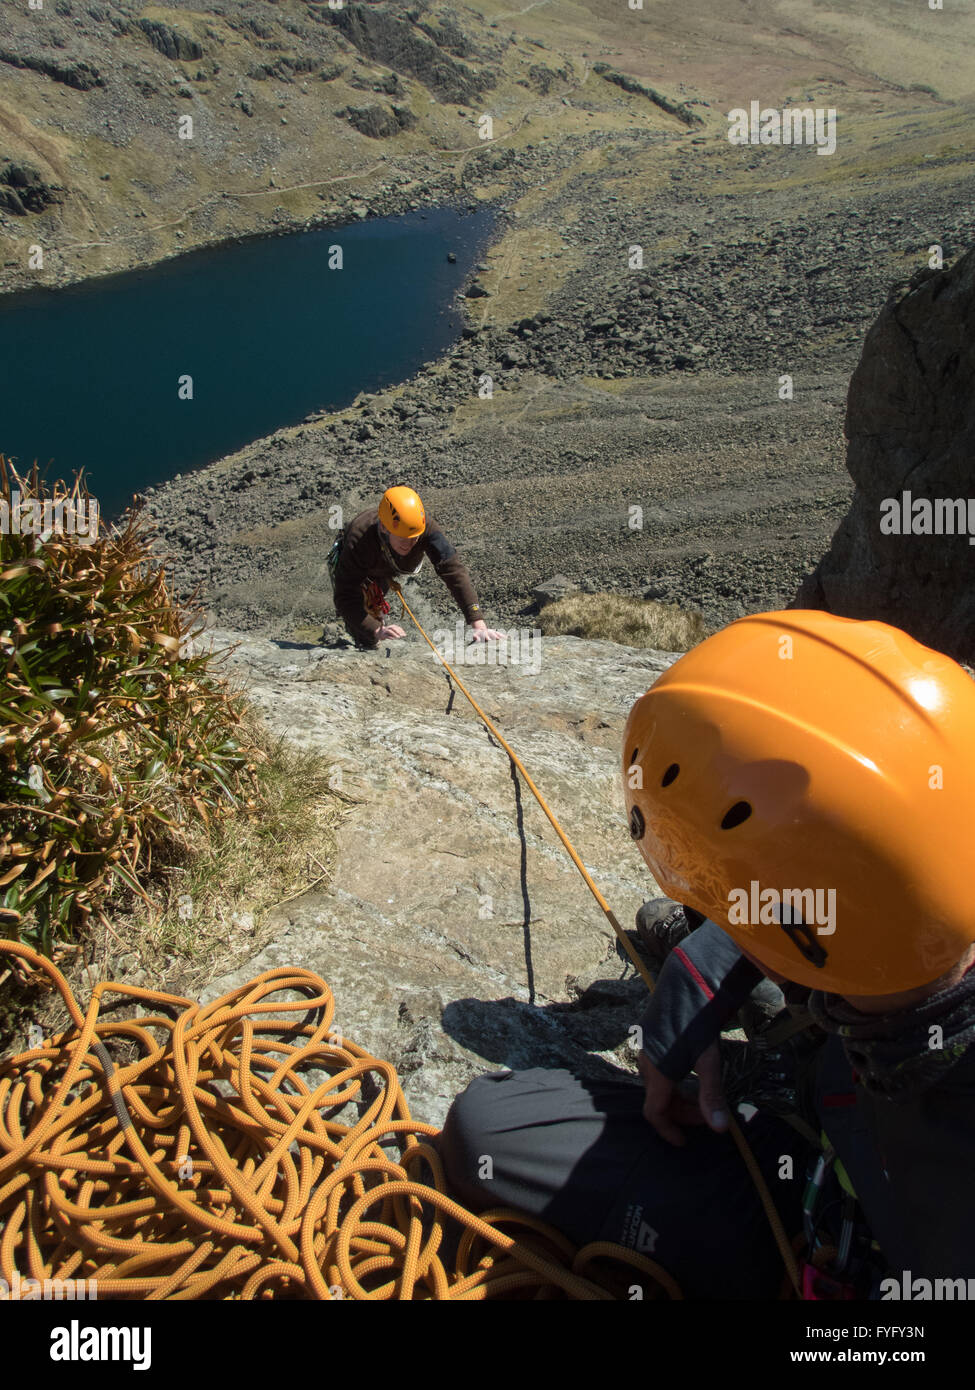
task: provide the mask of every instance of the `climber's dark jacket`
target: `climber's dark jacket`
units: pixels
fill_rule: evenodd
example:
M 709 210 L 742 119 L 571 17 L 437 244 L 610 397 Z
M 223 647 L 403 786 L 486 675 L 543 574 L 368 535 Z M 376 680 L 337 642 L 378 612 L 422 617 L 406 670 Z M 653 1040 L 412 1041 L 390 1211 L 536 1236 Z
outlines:
M 383 543 L 379 531 L 378 509 L 372 508 L 357 515 L 348 525 L 336 571 L 334 593 L 336 610 L 357 643 L 366 646 L 375 646 L 380 622 L 368 613 L 364 605 L 362 585 L 370 580 L 376 580 L 386 593 L 391 580 L 416 573 L 424 557 L 429 557 L 435 571 L 444 582 L 464 614 L 466 623 L 472 623 L 483 616 L 469 572 L 456 551 L 449 543 L 433 517 L 427 514 L 425 532 L 407 555 L 399 556 Z
M 787 988 L 786 997 L 793 1009 L 805 1002 L 825 1037 L 810 1073 L 808 1122 L 825 1132 L 846 1169 L 891 1274 L 901 1285 L 903 1270 L 924 1280 L 975 1278 L 975 971 L 972 967 L 956 986 L 936 993 L 913 1008 L 882 1016 L 860 1013 L 838 996 Z M 742 956 L 729 936 L 708 920 L 669 954 L 642 1022 L 644 1053 L 674 1083 L 682 1079 L 763 975 Z

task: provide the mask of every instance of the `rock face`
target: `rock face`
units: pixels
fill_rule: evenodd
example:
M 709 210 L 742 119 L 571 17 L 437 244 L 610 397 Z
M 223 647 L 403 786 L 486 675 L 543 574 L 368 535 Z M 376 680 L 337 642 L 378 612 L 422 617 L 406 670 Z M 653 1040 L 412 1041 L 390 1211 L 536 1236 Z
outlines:
M 0 62 L 41 73 L 56 81 L 80 91 L 87 91 L 105 84 L 99 70 L 86 61 L 67 59 L 62 61 L 43 54 L 18 52 L 6 47 L 0 47 Z
M 408 108 L 394 105 L 389 109 L 377 103 L 366 107 L 356 107 L 350 106 L 336 113 L 340 116 L 344 116 L 358 131 L 372 138 L 388 138 L 416 125 L 416 118 Z
M 676 103 L 653 88 L 647 87 L 628 75 L 617 71 L 604 62 L 598 62 L 593 65 L 593 72 L 629 93 L 639 93 L 668 113 L 674 115 L 687 127 L 703 126 L 703 120 L 684 103 Z
M 476 50 L 452 23 L 449 28 L 442 24 L 433 39 L 427 36 L 431 31 L 428 25 L 425 33 L 411 21 L 419 17 L 416 11 L 400 14 L 383 3 L 365 6 L 345 6 L 333 10 L 322 8 L 318 13 L 319 18 L 334 25 L 366 59 L 388 65 L 421 81 L 443 101 L 462 104 L 474 101 L 494 84 L 495 74 L 488 69 L 479 72 L 444 52 L 445 48 L 469 58 Z
M 135 21 L 145 34 L 151 46 L 173 62 L 200 59 L 203 55 L 203 48 L 196 40 L 182 31 L 158 20 L 143 18 Z
M 923 642 L 971 664 L 975 652 L 975 554 L 968 532 L 975 536 L 975 251 L 970 251 L 948 270 L 919 273 L 906 292 L 894 293 L 870 331 L 849 389 L 846 420 L 847 467 L 857 487 L 852 503 L 819 567 L 803 582 L 796 599 L 797 606 L 824 608 L 845 616 L 880 619 L 901 627 Z
M 242 641 L 228 663 L 274 731 L 315 750 L 342 772 L 342 791 L 354 801 L 339 836 L 337 864 L 330 887 L 278 908 L 274 944 L 210 982 L 208 999 L 264 970 L 288 964 L 311 968 L 327 980 L 336 996 L 336 1029 L 397 1066 L 415 1117 L 440 1125 L 453 1097 L 474 1075 L 494 1069 L 538 1065 L 578 1067 L 596 1074 L 634 1063 L 627 1036 L 646 1004 L 645 986 L 617 955 L 611 929 L 527 787 L 516 785 L 509 760 L 420 640 L 393 641 L 376 654 L 308 647 L 217 630 L 210 635 L 218 648 Z M 657 891 L 626 830 L 621 789 L 620 752 L 623 725 L 631 704 L 675 657 L 571 638 L 539 638 L 538 659 L 502 667 L 455 665 L 460 676 L 523 760 L 624 927 L 630 927 L 640 902 Z
M 8 161 L 0 170 L 0 206 L 19 216 L 25 216 L 30 212 L 40 212 L 50 204 L 58 201 L 60 190 L 44 181 L 39 172 L 31 165 L 21 162 Z

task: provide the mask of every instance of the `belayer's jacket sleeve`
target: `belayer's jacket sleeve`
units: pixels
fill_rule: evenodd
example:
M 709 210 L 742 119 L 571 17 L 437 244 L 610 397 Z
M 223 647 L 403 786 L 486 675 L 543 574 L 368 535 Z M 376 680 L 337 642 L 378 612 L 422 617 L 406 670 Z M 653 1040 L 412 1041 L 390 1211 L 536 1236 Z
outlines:
M 729 936 L 708 919 L 669 953 L 641 1023 L 644 1052 L 667 1078 L 677 1083 L 690 1073 L 701 1053 L 710 1045 L 765 976 L 741 954 Z

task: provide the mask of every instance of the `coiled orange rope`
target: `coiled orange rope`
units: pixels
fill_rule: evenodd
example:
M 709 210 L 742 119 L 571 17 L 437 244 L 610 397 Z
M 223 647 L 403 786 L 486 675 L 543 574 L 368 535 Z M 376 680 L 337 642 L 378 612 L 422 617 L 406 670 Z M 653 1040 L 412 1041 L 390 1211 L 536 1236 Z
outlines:
M 0 1065 L 0 1275 L 5 1280 L 95 1280 L 99 1299 L 349 1298 L 370 1300 L 681 1297 L 676 1283 L 654 1262 L 622 1247 L 596 1243 L 576 1251 L 562 1235 L 526 1214 L 496 1209 L 477 1216 L 448 1197 L 433 1127 L 412 1120 L 394 1068 L 333 1031 L 334 999 L 326 982 L 308 970 L 271 970 L 210 1004 L 114 982 L 98 983 L 84 1015 L 62 974 L 51 962 L 21 943 L 3 942 L 0 954 L 22 960 L 52 978 L 74 1023 L 72 1029 Z M 99 1021 L 105 995 L 158 1010 L 133 1020 Z

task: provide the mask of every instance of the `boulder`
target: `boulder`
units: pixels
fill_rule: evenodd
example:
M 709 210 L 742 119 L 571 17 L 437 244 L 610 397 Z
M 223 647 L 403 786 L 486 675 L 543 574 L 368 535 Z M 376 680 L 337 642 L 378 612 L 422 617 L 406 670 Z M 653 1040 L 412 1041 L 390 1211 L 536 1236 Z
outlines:
M 541 582 L 532 589 L 532 597 L 540 607 L 555 602 L 571 593 L 578 591 L 578 585 L 563 575 L 559 574 Z
M 347 119 L 350 124 L 361 133 L 375 139 L 386 138 L 396 135 L 402 130 L 412 128 L 416 123 L 416 118 L 408 108 L 399 106 L 385 107 L 379 104 L 363 107 L 347 107 L 335 113 L 340 117 Z

